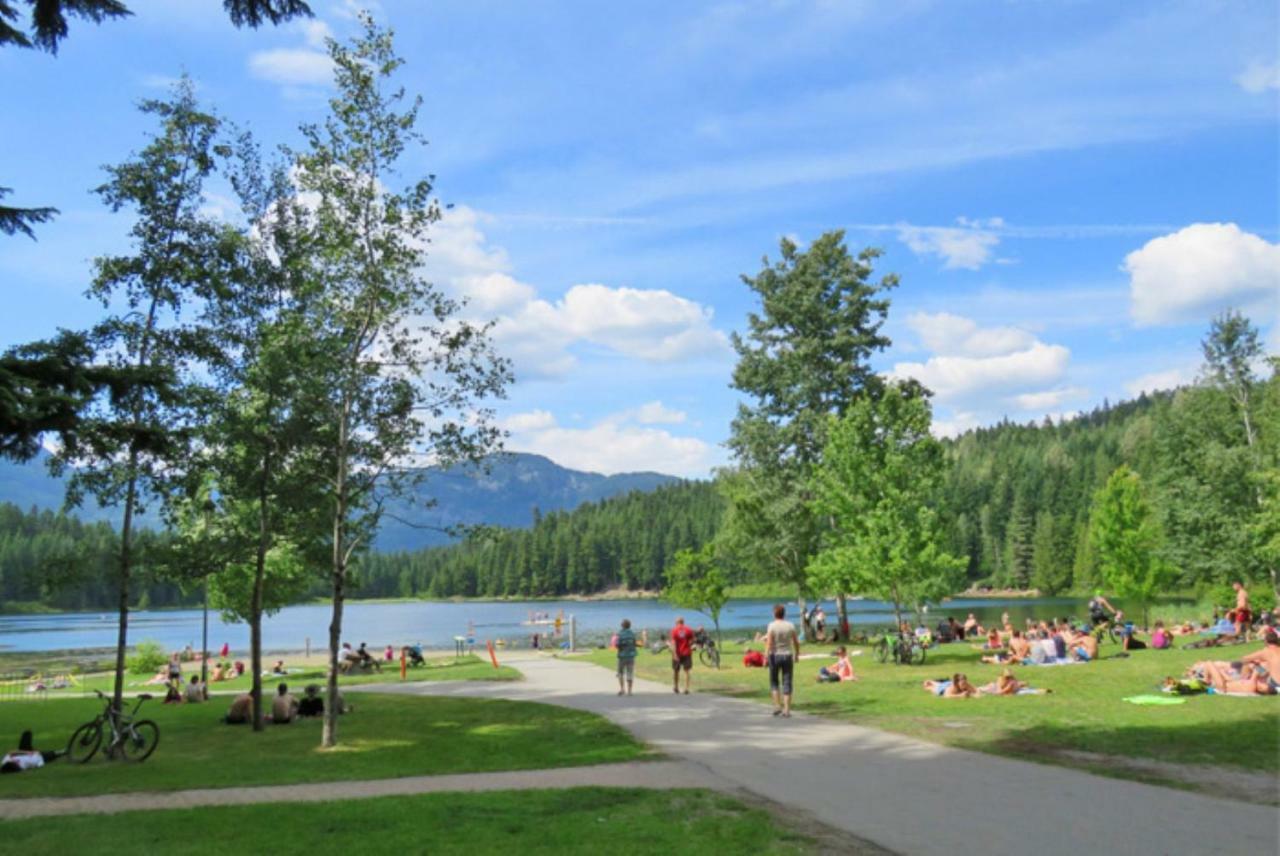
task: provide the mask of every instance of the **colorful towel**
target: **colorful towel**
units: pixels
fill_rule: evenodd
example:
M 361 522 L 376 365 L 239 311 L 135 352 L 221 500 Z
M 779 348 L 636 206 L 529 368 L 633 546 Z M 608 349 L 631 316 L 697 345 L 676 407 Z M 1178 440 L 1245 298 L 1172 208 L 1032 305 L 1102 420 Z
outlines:
M 1166 695 L 1153 695 L 1146 694 L 1124 698 L 1123 701 L 1133 704 L 1140 705 L 1178 705 L 1186 703 L 1186 698 Z

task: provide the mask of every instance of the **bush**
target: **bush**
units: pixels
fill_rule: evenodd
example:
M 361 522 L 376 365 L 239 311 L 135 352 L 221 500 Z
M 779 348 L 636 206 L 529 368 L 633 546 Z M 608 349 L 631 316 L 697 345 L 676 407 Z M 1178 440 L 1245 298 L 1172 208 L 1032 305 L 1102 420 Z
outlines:
M 128 657 L 126 661 L 128 669 L 131 673 L 141 675 L 154 675 L 167 663 L 169 658 L 161 644 L 154 640 L 143 640 L 136 645 L 132 656 Z

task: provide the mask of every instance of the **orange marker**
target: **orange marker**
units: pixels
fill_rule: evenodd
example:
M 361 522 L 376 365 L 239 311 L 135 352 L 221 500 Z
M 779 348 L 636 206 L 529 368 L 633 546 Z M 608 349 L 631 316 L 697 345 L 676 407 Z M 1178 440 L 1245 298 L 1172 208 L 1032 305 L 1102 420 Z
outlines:
M 493 665 L 496 669 L 500 667 L 496 657 L 494 646 L 491 640 L 486 640 L 486 645 Z

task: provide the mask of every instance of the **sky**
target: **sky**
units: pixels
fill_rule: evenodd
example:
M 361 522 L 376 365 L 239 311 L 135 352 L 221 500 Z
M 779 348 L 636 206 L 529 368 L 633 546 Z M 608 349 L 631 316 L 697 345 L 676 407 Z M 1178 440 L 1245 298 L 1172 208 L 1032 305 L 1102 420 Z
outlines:
M 496 320 L 495 342 L 514 365 L 517 380 L 497 409 L 512 450 L 541 453 L 566 466 L 608 473 L 646 469 L 699 478 L 730 461 L 724 443 L 740 397 L 729 385 L 735 357 L 728 340 L 757 306 L 740 277 L 757 273 L 785 236 L 803 245 L 830 229 L 843 229 L 850 249 L 881 248 L 875 275 L 900 275 L 885 329 L 894 342 L 873 364 L 887 375 L 916 377 L 934 391 L 935 431 L 945 436 L 998 421 L 1055 419 L 1195 379 L 1208 321 L 1227 307 L 1245 312 L 1280 353 L 1280 11 L 1272 0 L 989 2 L 829 0 L 638 4 L 461 0 L 314 1 L 315 19 L 257 31 L 233 29 L 216 0 L 129 0 L 134 18 L 97 25 L 75 20 L 58 55 L 0 49 L 6 108 L 0 115 L 0 185 L 13 187 L 12 205 L 55 205 L 62 213 L 37 238 L 0 238 L 0 348 L 92 323 L 102 309 L 84 296 L 94 256 L 127 249 L 128 214 L 112 214 L 92 192 L 110 164 L 144 145 L 149 123 L 134 107 L 188 73 L 205 103 L 270 143 L 299 144 L 298 124 L 322 119 L 330 91 L 325 39 L 353 36 L 359 7 L 395 29 L 403 86 L 424 98 L 420 127 L 431 143 L 405 157 L 404 178 L 435 174 L 440 200 L 453 206 L 434 232 L 426 271 L 441 288 L 468 299 L 471 316 Z M 224 187 L 212 186 L 206 206 L 216 216 L 233 208 Z

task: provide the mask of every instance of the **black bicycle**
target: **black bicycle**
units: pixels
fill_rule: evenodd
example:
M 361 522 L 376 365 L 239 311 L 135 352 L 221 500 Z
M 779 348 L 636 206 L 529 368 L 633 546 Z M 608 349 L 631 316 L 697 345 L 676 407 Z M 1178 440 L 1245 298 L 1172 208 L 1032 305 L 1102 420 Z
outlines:
M 112 700 L 100 691 L 94 691 L 105 703 L 103 712 L 77 729 L 70 738 L 66 750 L 69 760 L 76 763 L 85 763 L 92 759 L 102 745 L 105 730 L 109 729 L 110 734 L 106 752 L 108 758 L 120 757 L 126 760 L 140 762 L 144 761 L 154 752 L 159 740 L 159 729 L 154 721 L 136 719 L 137 712 L 143 703 L 153 698 L 151 694 L 140 694 L 132 710 L 127 713 L 123 711 L 116 713 L 112 705 Z
M 896 664 L 917 665 L 922 665 L 926 658 L 926 647 L 920 639 L 910 634 L 900 634 L 887 633 L 875 642 L 873 646 L 873 652 L 878 662 L 884 663 L 892 659 Z
M 705 631 L 701 631 L 695 635 L 694 645 L 699 649 L 699 659 L 702 665 L 708 667 L 720 668 L 720 652 L 713 639 Z
M 1108 639 L 1115 644 L 1123 644 L 1124 633 L 1123 613 L 1117 613 L 1110 617 L 1104 617 L 1100 620 L 1092 621 L 1092 627 L 1095 638 L 1099 644 Z

